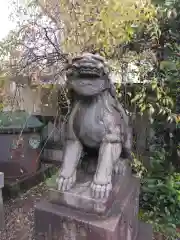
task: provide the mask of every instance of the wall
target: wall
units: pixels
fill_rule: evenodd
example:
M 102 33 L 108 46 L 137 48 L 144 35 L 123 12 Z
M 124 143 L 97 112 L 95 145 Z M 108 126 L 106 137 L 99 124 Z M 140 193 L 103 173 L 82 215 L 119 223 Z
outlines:
M 44 88 L 39 88 L 26 85 L 19 87 L 18 88 L 15 82 L 7 82 L 5 88 L 6 94 L 4 110 L 9 111 L 18 109 L 25 110 L 32 114 L 36 115 L 49 116 L 56 116 L 57 114 L 57 109 L 58 89 L 53 88 L 53 91 L 52 89 Z

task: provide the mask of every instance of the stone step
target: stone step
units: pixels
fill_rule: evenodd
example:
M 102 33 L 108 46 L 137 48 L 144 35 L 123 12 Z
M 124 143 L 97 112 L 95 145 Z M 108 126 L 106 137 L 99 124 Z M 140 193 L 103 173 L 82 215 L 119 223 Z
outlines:
M 151 225 L 146 223 L 140 222 L 139 227 L 139 233 L 137 239 L 138 240 L 152 240 L 153 238 L 153 232 L 152 227 Z

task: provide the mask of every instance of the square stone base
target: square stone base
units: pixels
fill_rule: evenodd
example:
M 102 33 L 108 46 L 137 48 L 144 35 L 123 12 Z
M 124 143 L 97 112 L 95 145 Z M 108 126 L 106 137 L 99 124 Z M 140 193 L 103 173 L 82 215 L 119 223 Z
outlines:
M 75 186 L 70 190 L 66 192 L 61 192 L 55 189 L 56 187 L 50 189 L 50 197 L 48 202 L 46 201 L 40 202 L 35 208 L 35 240 L 142 240 L 143 232 L 145 228 L 140 225 L 138 220 L 139 204 L 139 197 L 140 183 L 139 179 L 132 176 L 128 170 L 125 175 L 118 175 L 114 176 L 112 182 L 113 188 L 110 196 L 106 199 L 93 199 L 90 190 L 90 184 L 92 181 L 92 176 L 88 176 L 88 174 L 82 174 L 78 173 L 78 177 Z M 144 240 L 150 240 L 153 238 L 149 232 L 149 239 L 146 232 Z
M 151 227 L 145 224 L 138 224 L 137 234 L 133 233 L 133 226 L 129 225 L 129 224 L 124 215 L 115 211 L 112 216 L 105 219 L 98 218 L 98 216 L 93 214 L 85 214 L 80 211 L 75 210 L 64 206 L 59 206 L 46 201 L 38 203 L 35 209 L 35 232 L 34 239 L 37 240 L 152 240 L 152 231 Z
M 97 199 L 92 197 L 90 185 L 93 180 L 93 174 L 87 174 L 83 172 L 79 171 L 77 175 L 77 179 L 76 183 L 70 190 L 63 192 L 57 190 L 57 184 L 50 187 L 49 192 L 49 198 L 50 202 L 61 206 L 65 206 L 76 209 L 83 212 L 88 213 L 93 213 L 98 215 L 104 218 L 111 214 L 111 210 L 114 203 L 119 206 L 119 210 L 115 209 L 119 211 L 124 211 L 124 208 L 129 208 L 132 204 L 138 208 L 139 200 L 139 195 L 140 183 L 138 178 L 132 177 L 130 170 L 126 176 L 113 176 L 112 182 L 113 188 L 111 193 L 108 198 L 102 199 Z

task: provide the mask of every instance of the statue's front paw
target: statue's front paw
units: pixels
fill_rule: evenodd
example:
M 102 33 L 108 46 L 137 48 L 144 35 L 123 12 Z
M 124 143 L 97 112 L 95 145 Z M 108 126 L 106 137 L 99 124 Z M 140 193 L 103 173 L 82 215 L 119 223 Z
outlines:
M 92 197 L 97 198 L 103 199 L 104 198 L 108 198 L 109 195 L 112 189 L 112 185 L 111 183 L 103 184 L 104 185 L 97 184 L 94 182 L 92 182 L 91 187 L 92 193 Z
M 60 174 L 56 181 L 58 186 L 58 190 L 61 191 L 66 191 L 72 188 L 74 184 L 76 181 L 76 171 L 71 177 L 67 177 L 63 176 Z

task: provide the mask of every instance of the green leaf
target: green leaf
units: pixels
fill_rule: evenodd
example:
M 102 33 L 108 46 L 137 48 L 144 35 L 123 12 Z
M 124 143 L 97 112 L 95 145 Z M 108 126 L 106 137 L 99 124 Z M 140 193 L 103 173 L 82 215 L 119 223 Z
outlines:
M 153 91 L 154 90 L 157 88 L 157 82 L 154 81 L 151 86 Z
M 136 94 L 136 95 L 131 101 L 131 103 L 137 102 L 141 97 L 141 95 L 140 94 Z
M 175 63 L 171 61 L 161 61 L 160 65 L 160 69 L 163 70 L 176 70 L 177 68 Z

